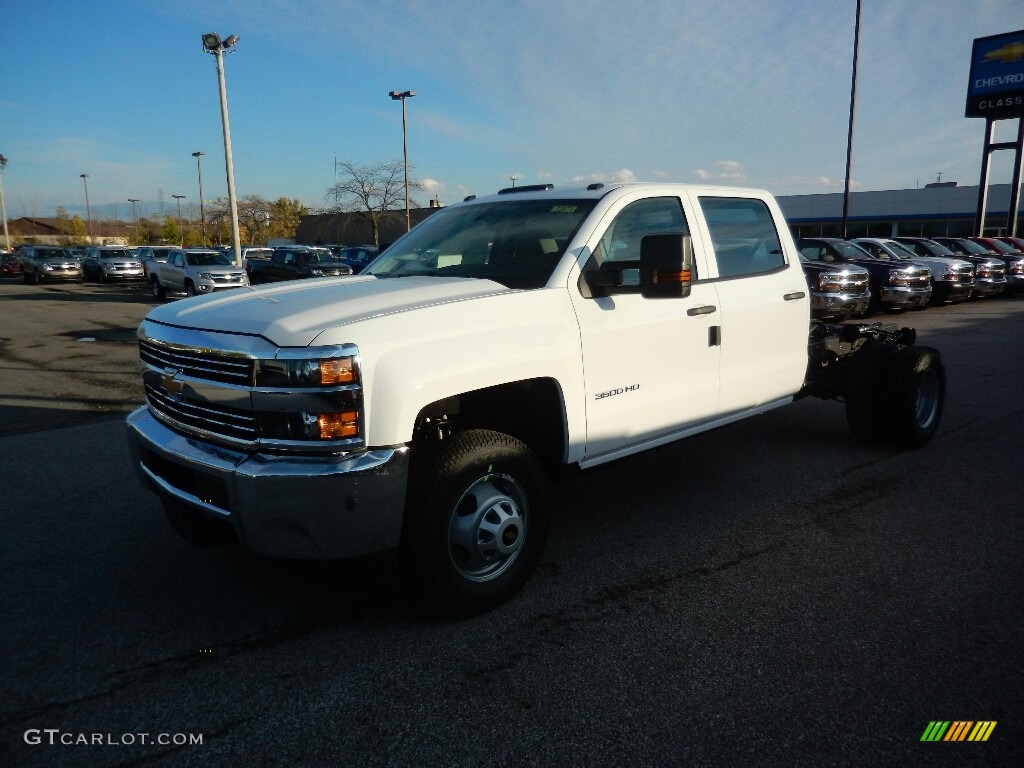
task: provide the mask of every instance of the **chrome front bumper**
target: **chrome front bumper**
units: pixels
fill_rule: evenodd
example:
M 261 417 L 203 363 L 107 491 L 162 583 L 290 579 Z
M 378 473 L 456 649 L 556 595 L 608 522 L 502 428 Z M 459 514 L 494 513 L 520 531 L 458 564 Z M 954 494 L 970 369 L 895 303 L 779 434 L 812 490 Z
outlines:
M 1008 284 L 1008 279 L 1004 276 L 996 278 L 976 278 L 973 287 L 972 295 L 981 296 L 986 296 L 997 295 L 1007 290 Z
M 901 308 L 917 306 L 924 306 L 928 304 L 932 295 L 932 289 L 930 285 L 921 287 L 897 286 L 882 286 L 880 293 L 881 303 L 896 308 Z
M 867 310 L 870 302 L 871 295 L 869 291 L 860 294 L 844 293 L 826 293 L 811 291 L 811 305 L 812 315 L 820 317 L 829 317 L 861 314 Z
M 128 439 L 134 468 L 143 483 L 158 494 L 186 505 L 197 512 L 230 523 L 243 546 L 266 556 L 292 558 L 347 558 L 394 548 L 400 543 L 408 470 L 407 447 L 367 451 L 356 454 L 321 456 L 285 456 L 247 453 L 220 447 L 181 435 L 164 426 L 143 406 L 127 416 Z

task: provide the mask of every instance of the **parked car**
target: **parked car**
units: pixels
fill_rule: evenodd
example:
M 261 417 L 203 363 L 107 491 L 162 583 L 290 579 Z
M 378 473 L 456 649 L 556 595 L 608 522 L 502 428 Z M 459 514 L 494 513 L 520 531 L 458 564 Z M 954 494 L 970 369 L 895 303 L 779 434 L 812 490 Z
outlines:
M 140 246 L 134 249 L 137 258 L 142 262 L 145 279 L 148 283 L 153 270 L 152 263 L 165 263 L 169 257 L 170 253 L 176 250 L 177 246 Z
M 1019 253 L 1024 254 L 1024 238 L 1012 236 L 1001 236 L 994 238 L 997 240 L 1011 247 L 1015 253 Z
M 84 279 L 82 264 L 67 249 L 56 246 L 39 246 L 27 245 L 22 247 L 18 254 L 21 274 L 25 283 L 39 284 L 41 282 L 64 281 L 80 281 Z
M 142 262 L 125 246 L 106 246 L 100 247 L 94 246 L 87 248 L 85 257 L 82 262 L 85 279 L 104 282 L 114 280 L 144 280 L 145 274 Z
M 18 258 L 12 254 L 5 253 L 0 255 L 0 277 L 18 277 L 21 273 L 21 268 Z
M 890 238 L 855 238 L 850 240 L 879 258 L 886 256 L 894 260 L 920 264 L 929 268 L 932 276 L 932 304 L 939 305 L 949 302 L 953 303 L 969 298 L 974 288 L 974 267 L 970 262 L 954 258 L 928 257 L 919 256 L 905 246 Z
M 830 263 L 801 254 L 801 261 L 811 298 L 811 317 L 815 319 L 843 321 L 852 316 L 859 316 L 868 312 L 872 293 L 869 288 L 869 274 L 865 268 L 851 264 L 837 263 Z
M 1013 292 L 1024 290 L 1024 259 L 1008 247 L 1004 253 L 1001 248 L 984 243 L 995 238 L 980 238 L 966 237 L 962 238 L 940 237 L 935 240 L 947 247 L 959 257 L 966 257 L 970 255 L 1001 258 L 1006 264 L 1007 292 Z
M 376 258 L 379 254 L 379 249 L 375 246 L 364 245 L 366 246 L 355 246 L 345 247 L 335 252 L 338 259 L 348 264 L 352 267 L 353 273 L 358 274 Z
M 243 269 L 235 265 L 231 256 L 212 249 L 174 249 L 165 262 L 153 262 L 149 281 L 154 298 L 162 299 L 166 297 L 167 292 L 182 292 L 189 296 L 213 293 L 217 291 L 248 286 L 248 280 Z
M 801 254 L 811 261 L 819 261 L 830 264 L 850 264 L 864 268 L 868 271 L 871 296 L 869 312 L 883 309 L 891 311 L 927 307 L 932 293 L 930 269 L 922 265 L 885 258 L 877 258 L 859 246 L 839 238 L 801 238 L 797 244 Z
M 249 279 L 252 284 L 285 280 L 352 275 L 353 269 L 348 264 L 337 260 L 331 251 L 326 248 L 295 246 L 274 248 L 271 259 L 247 259 L 245 266 Z
M 958 258 L 971 262 L 975 268 L 975 278 L 972 296 L 984 296 L 997 295 L 1006 290 L 1007 284 L 1006 272 L 1007 268 L 1006 261 L 989 253 L 955 252 L 943 243 L 933 239 L 920 237 L 899 237 L 895 239 L 906 246 L 919 256 L 935 256 L 943 258 Z

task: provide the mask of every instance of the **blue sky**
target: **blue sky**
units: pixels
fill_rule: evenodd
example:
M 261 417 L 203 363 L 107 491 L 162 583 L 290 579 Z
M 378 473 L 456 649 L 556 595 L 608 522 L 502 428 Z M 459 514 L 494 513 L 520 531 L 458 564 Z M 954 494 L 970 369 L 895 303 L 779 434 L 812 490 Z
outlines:
M 298 199 L 315 209 L 334 180 L 334 158 L 364 163 L 402 159 L 401 105 L 387 96 L 392 89 L 417 91 L 407 104 L 411 174 L 428 185 L 419 203 L 435 195 L 444 203 L 495 191 L 517 174 L 519 184 L 549 182 L 560 186 L 621 179 L 720 182 L 765 187 L 779 195 L 841 191 L 844 175 L 855 0 L 570 0 L 447 0 L 443 2 L 320 0 L 4 1 L 0 88 L 0 152 L 10 159 L 3 178 L 9 217 L 53 215 L 55 206 L 84 210 L 82 174 L 87 172 L 91 205 L 118 204 L 121 218 L 129 217 L 128 197 L 144 200 L 140 214 L 156 213 L 161 189 L 167 214 L 180 193 L 186 207 L 199 200 L 194 151 L 202 150 L 204 197 L 227 196 L 214 57 L 201 52 L 201 33 L 238 34 L 241 42 L 225 60 L 237 193 Z M 863 0 L 853 176 L 854 190 L 915 188 L 938 178 L 977 185 L 985 121 L 963 118 L 972 39 L 1024 28 L 1022 0 Z M 1009 182 L 1012 171 L 1011 151 L 993 156 L 993 182 Z M 1013 140 L 1015 121 L 1002 121 L 996 140 Z

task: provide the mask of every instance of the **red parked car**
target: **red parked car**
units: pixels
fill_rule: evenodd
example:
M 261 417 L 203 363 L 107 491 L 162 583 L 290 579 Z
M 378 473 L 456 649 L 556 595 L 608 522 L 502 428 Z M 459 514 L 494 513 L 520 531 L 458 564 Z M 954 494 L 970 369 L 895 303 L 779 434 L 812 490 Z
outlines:
M 0 277 L 20 277 L 21 273 L 19 260 L 11 254 L 0 254 Z

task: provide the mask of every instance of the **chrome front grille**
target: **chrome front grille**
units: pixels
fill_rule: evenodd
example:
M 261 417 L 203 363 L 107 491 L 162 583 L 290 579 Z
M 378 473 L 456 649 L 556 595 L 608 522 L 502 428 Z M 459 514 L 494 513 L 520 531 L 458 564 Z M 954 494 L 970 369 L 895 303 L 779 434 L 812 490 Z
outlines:
M 902 284 L 912 287 L 926 287 L 931 285 L 931 274 L 929 270 L 921 269 L 905 269 L 900 271 L 901 279 Z
M 259 426 L 255 412 L 212 403 L 201 403 L 178 397 L 163 389 L 146 383 L 147 402 L 156 412 L 177 424 L 198 432 L 223 436 L 231 439 L 249 442 L 254 441 L 259 437 Z
M 252 359 L 204 350 L 188 349 L 162 345 L 143 338 L 140 342 L 140 357 L 143 362 L 155 368 L 164 370 L 173 369 L 188 377 L 247 387 L 252 386 L 254 381 L 254 367 Z
M 861 293 L 868 289 L 869 277 L 867 271 L 861 272 L 849 272 L 844 283 L 847 291 L 852 292 Z

